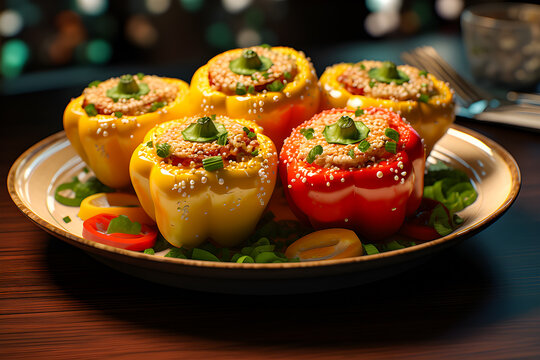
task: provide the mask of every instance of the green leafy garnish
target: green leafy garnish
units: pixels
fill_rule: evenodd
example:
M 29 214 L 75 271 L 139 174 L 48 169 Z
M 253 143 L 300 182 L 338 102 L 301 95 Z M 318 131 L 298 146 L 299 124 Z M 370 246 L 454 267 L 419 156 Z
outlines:
M 220 260 L 215 255 L 208 251 L 203 249 L 198 248 L 194 248 L 192 252 L 191 259 L 195 260 L 214 261 L 219 262 Z
M 375 246 L 372 244 L 363 244 L 364 252 L 367 255 L 371 255 L 380 253 L 379 252 L 379 251 L 376 246 Z
M 118 118 L 121 118 L 123 115 L 123 113 L 121 112 L 114 112 L 114 116 Z
M 351 148 L 348 153 L 349 156 L 354 159 L 355 157 L 354 149 Z
M 218 134 L 217 144 L 223 146 L 227 144 L 228 140 L 228 132 L 224 133 L 223 133 L 219 135 Z
M 207 171 L 215 171 L 223 168 L 224 166 L 223 158 L 220 156 L 214 156 L 207 158 L 203 159 L 202 164 L 203 162 L 203 168 Z
M 422 77 L 426 77 L 428 74 L 428 72 L 424 70 L 420 70 L 419 73 L 420 76 Z
M 274 81 L 266 86 L 267 88 L 267 90 L 274 92 L 278 92 L 282 90 L 285 86 L 282 81 L 278 80 L 274 80 Z
M 429 99 L 429 95 L 425 94 L 421 94 L 418 99 L 420 101 L 426 103 L 428 103 Z
M 399 134 L 397 131 L 391 128 L 386 128 L 385 131 L 385 135 L 392 140 L 396 141 L 394 142 L 399 142 L 400 135 Z
M 84 108 L 84 109 L 88 116 L 96 116 L 98 114 L 97 109 L 96 109 L 94 104 L 87 104 Z
M 166 143 L 161 143 L 163 144 L 157 144 L 156 147 L 156 155 L 162 158 L 167 158 L 170 154 L 171 147 L 170 144 Z
M 139 80 L 142 80 L 144 78 L 145 74 L 141 72 L 137 73 L 137 76 Z
M 367 140 L 363 140 L 359 143 L 358 148 L 359 150 L 363 152 L 365 152 L 370 148 L 370 144 Z
M 148 141 L 146 144 L 147 147 L 152 148 L 153 146 L 153 141 Z
M 242 255 L 244 256 L 240 256 L 236 262 L 239 263 L 253 263 L 255 262 L 253 258 L 247 255 Z
M 247 90 L 244 84 L 239 82 L 237 82 L 235 92 L 238 95 L 245 95 L 247 92 Z
M 119 215 L 111 220 L 108 226 L 107 230 L 107 234 L 117 233 L 130 234 L 136 235 L 141 233 L 141 224 L 137 222 L 132 222 L 127 216 L 123 215 Z
M 113 189 L 103 184 L 95 177 L 91 177 L 84 183 L 80 182 L 78 178 L 74 177 L 72 181 L 67 183 L 64 183 L 58 186 L 55 191 L 55 200 L 64 205 L 69 206 L 79 206 L 84 198 L 97 193 L 106 192 L 113 192 Z M 71 190 L 73 197 L 68 197 L 60 194 L 63 192 L 63 191 Z
M 301 130 L 300 128 L 300 133 L 308 140 L 312 139 L 314 136 L 314 129 L 312 128 L 302 128 Z
M 251 152 L 252 157 L 253 156 L 258 156 L 259 154 L 259 150 L 257 149 Z
M 224 125 L 216 122 L 210 117 L 206 116 L 200 118 L 194 123 L 190 124 L 187 128 L 182 131 L 183 138 L 187 141 L 198 142 L 211 142 L 220 138 L 224 136 L 228 133 Z
M 450 234 L 453 230 L 452 224 L 450 224 L 447 212 L 446 211 L 443 206 L 439 204 L 434 208 L 432 212 L 429 220 L 429 224 L 432 225 L 439 235 L 444 236 Z
M 361 107 L 358 107 L 355 112 L 355 116 L 357 116 L 357 117 L 362 115 L 364 114 L 364 110 L 362 109 L 359 108 Z
M 70 223 L 71 222 L 71 218 L 69 216 L 65 216 L 62 220 L 66 223 Z
M 268 43 L 264 43 L 258 46 L 266 49 L 271 49 L 271 45 L 267 44 Z
M 290 80 L 292 76 L 290 72 L 286 71 L 283 74 L 283 75 L 286 80 Z
M 147 248 L 149 249 L 145 249 L 143 252 L 144 254 L 155 255 L 155 250 L 152 248 Z
M 323 135 L 328 143 L 339 144 L 351 144 L 359 142 L 363 140 L 368 136 L 370 130 L 362 121 L 354 121 L 350 116 L 342 116 L 337 122 L 331 125 L 327 125 L 323 131 Z
M 366 68 L 364 64 L 362 63 L 361 62 L 358 66 L 363 70 L 367 69 Z
M 182 250 L 182 249 L 174 247 L 164 256 L 167 257 L 171 257 L 176 258 L 187 259 L 187 257 Z
M 407 74 L 402 71 L 397 69 L 397 66 L 393 63 L 389 61 L 384 61 L 381 66 L 377 68 L 373 68 L 369 70 L 368 75 L 373 79 L 379 82 L 388 83 L 394 83 L 400 85 L 404 83 L 409 81 Z
M 156 102 L 152 103 L 150 108 L 151 112 L 153 112 L 167 105 L 167 102 L 163 102 L 159 101 L 161 102 Z
M 256 137 L 256 133 L 252 131 L 247 127 L 243 127 L 243 130 L 246 134 L 248 138 L 252 139 Z
M 89 88 L 93 87 L 97 87 L 101 82 L 102 81 L 96 80 L 91 82 L 88 85 Z
M 323 152 L 323 147 L 320 145 L 315 145 L 310 151 L 307 156 L 306 160 L 310 165 L 315 160 L 316 156 L 321 155 Z
M 248 93 L 250 94 L 254 94 L 255 92 L 255 87 L 253 85 L 249 85 L 248 89 L 247 90 Z
M 396 154 L 397 152 L 397 143 L 395 142 L 387 141 L 385 144 L 385 150 L 390 153 Z

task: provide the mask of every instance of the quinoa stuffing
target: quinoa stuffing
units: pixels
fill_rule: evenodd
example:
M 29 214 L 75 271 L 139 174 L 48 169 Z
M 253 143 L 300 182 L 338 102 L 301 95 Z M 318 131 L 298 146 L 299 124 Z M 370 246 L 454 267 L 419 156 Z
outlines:
M 391 115 L 378 112 L 376 108 L 370 108 L 362 112 L 357 112 L 358 116 L 352 110 L 333 110 L 321 112 L 295 129 L 285 143 L 291 142 L 299 144 L 297 152 L 289 156 L 325 168 L 347 169 L 360 168 L 372 165 L 395 156 L 387 150 L 386 144 L 394 142 L 388 135 L 393 136 L 389 132 Z M 369 130 L 367 137 L 361 141 L 349 144 L 328 143 L 324 133 L 326 127 L 337 123 L 343 117 L 348 117 L 356 122 L 361 121 Z M 307 128 L 314 131 L 309 130 L 310 136 L 305 136 Z
M 379 81 L 373 76 L 373 69 L 381 68 L 385 63 L 378 61 L 373 61 L 365 60 L 350 66 L 338 77 L 338 81 L 351 93 L 357 95 L 361 95 L 374 98 L 387 99 L 395 101 L 407 101 L 405 100 L 426 101 L 430 97 L 437 94 L 434 84 L 426 72 L 408 65 L 400 65 L 395 67 L 402 75 L 407 76 L 401 81 Z
M 107 115 L 115 114 L 126 116 L 132 116 L 141 115 L 158 110 L 160 108 L 174 101 L 177 96 L 178 90 L 177 86 L 168 82 L 157 76 L 144 75 L 140 74 L 136 76 L 126 75 L 122 77 L 112 78 L 99 83 L 95 82 L 92 83 L 83 91 L 84 99 L 83 107 L 90 105 L 94 106 L 98 114 Z M 136 89 L 140 88 L 149 90 L 139 96 L 136 94 L 130 98 L 114 98 L 109 96 L 112 89 L 119 86 L 120 80 L 128 76 L 130 81 L 136 84 Z
M 209 81 L 213 89 L 220 91 L 228 95 L 243 95 L 251 93 L 269 91 L 280 91 L 289 82 L 293 80 L 298 71 L 295 57 L 282 53 L 277 50 L 267 47 L 258 46 L 249 48 L 226 52 L 215 57 L 209 61 L 208 66 Z M 240 72 L 235 72 L 235 63 L 242 57 L 249 57 L 255 61 L 255 65 L 249 65 L 252 71 Z M 246 66 L 244 62 L 242 65 Z
M 195 168 L 201 167 L 207 159 L 212 157 L 221 156 L 225 164 L 232 161 L 239 162 L 247 161 L 253 157 L 258 155 L 259 143 L 257 140 L 257 136 L 253 129 L 246 128 L 246 127 L 225 116 L 217 116 L 212 119 L 219 127 L 221 124 L 226 131 L 226 137 L 214 141 L 202 142 L 192 141 L 186 140 L 183 134 L 190 125 L 195 124 L 203 118 L 193 117 L 181 122 L 179 121 L 166 127 L 163 132 L 154 135 L 152 142 L 158 151 L 163 144 L 167 144 L 167 152 L 165 157 L 162 161 L 167 164 Z

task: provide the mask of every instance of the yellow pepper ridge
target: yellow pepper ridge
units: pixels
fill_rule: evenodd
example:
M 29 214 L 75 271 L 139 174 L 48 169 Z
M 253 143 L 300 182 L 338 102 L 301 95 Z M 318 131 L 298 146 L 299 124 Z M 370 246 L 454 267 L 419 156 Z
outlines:
M 129 162 L 133 151 L 143 138 L 146 133 L 155 125 L 172 119 L 187 115 L 185 108 L 189 88 L 188 84 L 181 80 L 169 78 L 162 78 L 163 81 L 174 84 L 178 87 L 178 92 L 174 101 L 156 111 L 142 115 L 117 117 L 113 115 L 104 115 L 88 116 L 83 108 L 84 94 L 71 100 L 65 110 L 63 123 L 66 134 L 76 152 L 93 171 L 98 179 L 105 184 L 114 188 L 125 188 L 130 186 L 129 169 Z
M 432 96 L 426 103 L 412 100 L 402 101 L 397 101 L 350 94 L 338 80 L 339 76 L 352 64 L 342 63 L 328 67 L 322 75 L 320 79 L 321 93 L 321 110 L 335 108 L 345 108 L 354 109 L 373 106 L 386 108 L 399 114 L 410 123 L 424 140 L 427 155 L 431 151 L 436 142 L 442 137 L 455 119 L 455 105 L 453 99 L 453 94 L 447 84 L 430 74 L 428 74 L 433 83 L 438 95 Z
M 260 133 L 261 128 L 251 121 L 243 120 L 235 120 L 242 125 L 255 130 L 259 144 L 259 154 L 248 161 L 228 164 L 222 169 L 214 171 L 208 171 L 203 168 L 191 168 L 167 164 L 155 153 L 155 149 L 145 144 L 169 127 L 186 120 L 181 119 L 158 125 L 147 134 L 142 144 L 134 151 L 130 165 L 130 172 L 133 185 L 143 208 L 156 222 L 164 238 L 174 246 L 191 248 L 197 246 L 208 238 L 223 246 L 235 246 L 242 242 L 254 229 L 261 215 L 269 201 L 275 185 L 277 169 L 277 154 L 273 141 Z
M 289 135 L 291 130 L 302 122 L 310 118 L 317 112 L 319 105 L 320 92 L 317 82 L 317 76 L 312 64 L 303 53 L 287 47 L 273 47 L 272 50 L 295 57 L 298 71 L 295 77 L 280 91 L 266 91 L 253 94 L 239 95 L 228 95 L 212 88 L 209 81 L 208 64 L 203 66 L 196 71 L 191 81 L 190 88 L 190 114 L 207 115 L 211 114 L 226 115 L 232 118 L 242 118 L 254 121 L 264 129 L 264 133 L 273 140 L 279 150 L 284 139 Z M 240 55 L 243 49 L 234 49 L 226 52 Z

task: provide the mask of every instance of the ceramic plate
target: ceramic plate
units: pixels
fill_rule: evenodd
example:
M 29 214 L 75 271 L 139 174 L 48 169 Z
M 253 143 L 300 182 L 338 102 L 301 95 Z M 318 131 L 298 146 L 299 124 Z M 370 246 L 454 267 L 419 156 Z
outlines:
M 8 178 L 9 192 L 16 205 L 35 223 L 53 235 L 88 252 L 91 256 L 117 270 L 145 279 L 164 284 L 203 291 L 233 293 L 294 293 L 320 291 L 346 287 L 368 282 L 398 273 L 419 263 L 434 253 L 455 244 L 488 226 L 506 211 L 518 195 L 521 183 L 518 165 L 509 153 L 495 142 L 477 133 L 454 124 L 437 144 L 427 162 L 443 161 L 452 167 L 465 171 L 473 181 L 479 195 L 477 201 L 458 214 L 465 220 L 462 226 L 450 235 L 429 242 L 403 249 L 374 255 L 338 260 L 272 264 L 250 264 L 222 263 L 180 259 L 155 256 L 116 248 L 86 240 L 81 237 L 83 223 L 77 216 L 78 208 L 66 207 L 54 201 L 54 188 L 81 172 L 85 165 L 72 148 L 64 133 L 60 132 L 45 139 L 33 146 L 20 156 L 11 168 Z M 68 215 L 73 220 L 67 224 L 61 219 Z

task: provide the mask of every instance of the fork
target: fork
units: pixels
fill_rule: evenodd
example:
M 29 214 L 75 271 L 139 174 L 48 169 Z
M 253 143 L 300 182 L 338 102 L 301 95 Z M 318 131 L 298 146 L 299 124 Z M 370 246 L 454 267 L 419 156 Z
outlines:
M 507 100 L 498 99 L 484 92 L 466 80 L 445 61 L 432 46 L 425 46 L 416 48 L 408 52 L 404 52 L 400 55 L 404 61 L 419 68 L 422 68 L 432 73 L 439 78 L 449 82 L 458 97 L 460 103 L 464 109 L 464 115 L 472 116 L 478 120 L 484 120 L 531 128 L 540 129 L 540 105 L 540 95 L 511 92 L 507 93 Z

